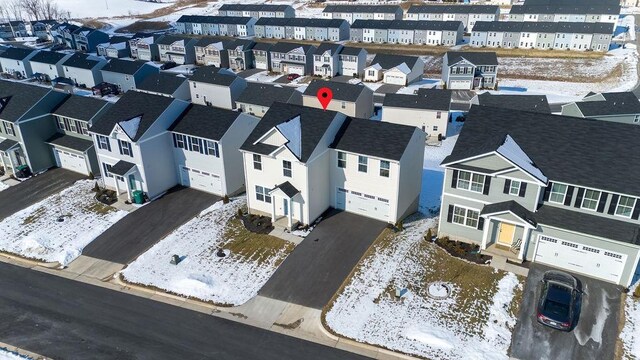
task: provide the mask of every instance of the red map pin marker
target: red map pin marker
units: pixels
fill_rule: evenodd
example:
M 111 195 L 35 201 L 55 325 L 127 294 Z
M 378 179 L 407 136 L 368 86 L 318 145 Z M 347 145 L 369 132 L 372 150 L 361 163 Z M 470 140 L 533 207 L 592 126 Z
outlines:
M 332 99 L 333 95 L 331 89 L 327 87 L 323 87 L 319 89 L 317 93 L 317 97 L 323 108 L 326 111 L 327 107 Z

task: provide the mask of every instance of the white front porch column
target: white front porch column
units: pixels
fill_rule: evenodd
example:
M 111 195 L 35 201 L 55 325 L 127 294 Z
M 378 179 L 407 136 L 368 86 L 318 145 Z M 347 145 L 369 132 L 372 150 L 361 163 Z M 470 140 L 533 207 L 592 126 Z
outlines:
M 115 184 L 116 192 L 116 196 L 119 197 L 120 195 L 119 180 L 118 182 L 117 175 L 113 175 L 113 179 Z M 106 187 L 106 182 L 105 185 Z
M 287 218 L 288 216 L 288 226 L 291 231 L 292 229 L 292 202 L 290 198 L 287 198 L 286 201 L 287 201 L 288 211 Z
M 483 235 L 481 245 L 481 250 L 485 250 L 487 248 L 488 236 L 489 228 L 491 224 L 491 220 L 489 218 L 485 218 L 485 220 L 483 228 Z
M 127 197 L 130 203 L 131 201 L 132 203 L 132 196 L 130 186 L 130 182 L 128 178 L 128 175 L 127 177 L 123 176 L 124 181 L 126 186 L 127 193 Z
M 521 243 L 519 252 L 518 257 L 519 260 L 524 260 L 525 248 L 526 247 L 528 247 L 528 244 L 530 240 L 530 236 L 533 229 L 529 227 L 525 227 L 525 234 L 523 237 L 522 243 Z
M 271 218 L 272 223 L 275 223 L 276 221 L 276 213 L 275 198 L 272 194 L 271 196 L 272 211 Z
M 5 152 L 0 152 L 0 160 L 5 171 L 5 174 L 8 173 L 8 170 L 4 160 L 4 156 L 3 153 Z

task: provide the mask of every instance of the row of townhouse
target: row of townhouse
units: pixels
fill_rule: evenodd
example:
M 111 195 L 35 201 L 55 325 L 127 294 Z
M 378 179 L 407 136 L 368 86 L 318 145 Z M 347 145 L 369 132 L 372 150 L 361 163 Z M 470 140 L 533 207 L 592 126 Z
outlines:
M 254 26 L 257 20 L 253 17 L 219 16 L 189 15 L 182 15 L 176 22 L 175 26 L 178 33 L 185 34 L 201 35 L 224 36 L 243 37 L 250 36 L 254 36 Z
M 263 17 L 284 18 L 291 18 L 295 17 L 295 10 L 292 6 L 288 5 L 264 4 L 223 4 L 218 10 L 218 16 L 243 17 L 250 17 L 258 19 Z
M 11 38 L 33 36 L 43 40 L 52 40 L 50 32 L 52 27 L 59 23 L 55 20 L 51 20 L 44 19 L 40 20 L 36 20 L 27 22 L 21 21 L 9 21 L 0 23 L 0 38 Z
M 462 42 L 464 33 L 462 21 L 419 21 L 397 20 L 356 20 L 351 27 L 350 34 L 350 40 L 354 42 L 377 43 L 422 44 L 425 45 L 444 45 L 453 46 Z
M 255 25 L 255 37 L 260 38 L 293 39 L 302 40 L 329 41 L 340 41 L 349 39 L 349 24 L 344 19 L 300 18 L 269 18 L 263 17 L 258 20 Z
M 98 45 L 109 41 L 109 35 L 106 33 L 100 30 L 84 26 L 78 26 L 67 23 L 61 23 L 53 25 L 49 28 L 50 36 L 55 44 L 61 45 L 68 48 L 88 53 L 95 52 Z
M 408 9 L 405 19 L 410 20 L 448 21 L 458 21 L 462 22 L 465 31 L 470 33 L 478 21 L 495 21 L 499 20 L 500 12 L 499 6 L 491 5 L 413 5 Z
M 581 22 L 596 23 L 600 22 L 607 23 L 616 24 L 620 16 L 621 8 L 619 4 L 585 4 L 567 5 L 559 4 L 537 5 L 526 5 L 514 6 L 510 9 L 508 17 L 509 21 L 532 22 Z
M 5 22 L 0 22 L 0 39 L 4 39 L 20 37 L 24 37 L 29 35 L 26 28 L 26 24 L 22 21 L 9 21 Z
M 562 22 L 530 22 L 496 21 L 494 22 L 481 22 L 477 23 L 470 39 L 470 46 L 475 47 L 525 48 L 582 51 L 595 51 L 608 52 L 613 35 L 614 24 L 608 23 Z
M 131 39 L 147 36 L 146 34 L 142 33 L 138 33 L 131 36 L 115 35 L 110 37 L 109 41 L 96 45 L 96 51 L 97 55 L 102 56 L 109 58 L 123 58 L 131 56 L 130 43 Z
M 194 44 L 195 58 L 196 65 L 212 65 L 231 69 L 235 71 L 241 71 L 249 68 L 253 68 L 253 49 L 256 44 L 254 41 L 246 39 L 233 39 L 214 37 L 202 37 Z
M 322 18 L 329 19 L 339 19 L 346 20 L 349 24 L 353 24 L 357 20 L 400 20 L 403 16 L 403 11 L 401 7 L 397 5 L 382 5 L 378 6 L 374 5 L 326 5 L 322 12 Z

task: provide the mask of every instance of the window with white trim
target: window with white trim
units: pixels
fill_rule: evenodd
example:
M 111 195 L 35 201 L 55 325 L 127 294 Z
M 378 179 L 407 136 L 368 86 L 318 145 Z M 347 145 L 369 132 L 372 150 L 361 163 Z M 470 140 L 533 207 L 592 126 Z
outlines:
M 521 187 L 521 181 L 511 180 L 509 191 L 509 193 L 510 195 L 519 196 L 520 189 Z
M 458 177 L 457 188 L 470 191 L 482 193 L 484 188 L 485 176 L 478 174 L 472 174 L 471 172 L 463 171 L 459 171 Z
M 201 144 L 201 139 L 194 137 L 189 137 L 189 143 L 191 150 L 191 151 L 198 152 L 202 153 Z
M 631 197 L 624 196 L 620 196 L 618 202 L 617 207 L 616 205 L 615 215 L 626 217 L 631 217 L 636 201 L 636 199 Z
M 3 121 L 3 124 L 4 132 L 9 135 L 14 136 L 15 136 L 14 124 L 13 126 L 13 124 L 6 121 Z
M 600 198 L 601 192 L 596 190 L 586 189 L 583 198 L 581 207 L 585 209 L 594 210 L 596 210 Z
M 338 157 L 337 166 L 340 168 L 346 168 L 347 162 L 347 157 L 346 153 L 342 152 L 338 152 L 337 157 Z
M 131 147 L 131 143 L 128 142 L 123 140 L 118 140 L 119 147 L 119 151 L 121 155 L 123 155 L 133 157 L 132 149 Z
M 108 137 L 101 135 L 96 135 L 97 142 L 98 144 L 98 148 L 104 150 L 111 151 L 110 142 Z
M 271 203 L 271 197 L 269 193 L 270 191 L 268 188 L 256 185 L 255 187 L 256 189 L 256 198 L 259 202 L 260 201 L 268 203 Z
M 219 147 L 217 142 L 208 140 L 204 141 L 205 148 L 205 152 L 207 155 L 211 155 L 216 157 L 220 157 L 219 154 Z
M 557 203 L 562 204 L 564 203 L 567 190 L 567 185 L 564 184 L 554 183 L 553 182 L 549 198 L 549 202 Z
M 261 155 L 253 154 L 253 165 L 254 169 L 258 170 L 262 170 L 262 168 Z
M 380 160 L 380 176 L 389 178 L 388 177 L 390 176 L 390 162 L 385 160 Z
M 453 218 L 452 220 L 453 222 L 461 225 L 470 227 L 475 228 L 478 226 L 479 212 L 474 210 L 469 209 L 457 206 L 454 206 Z
M 358 156 L 358 171 L 361 172 L 367 172 L 368 162 L 368 158 L 365 156 Z
M 186 141 L 186 137 L 185 135 L 177 134 L 174 133 L 173 135 L 174 139 L 174 146 L 177 148 L 179 148 L 187 150 Z
M 292 164 L 290 161 L 284 160 L 283 161 L 283 175 L 286 177 L 292 177 Z

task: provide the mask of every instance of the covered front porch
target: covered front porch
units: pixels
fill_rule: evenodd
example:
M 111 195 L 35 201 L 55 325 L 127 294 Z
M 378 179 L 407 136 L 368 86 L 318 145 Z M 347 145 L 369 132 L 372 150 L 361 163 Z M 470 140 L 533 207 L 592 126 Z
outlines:
M 483 209 L 480 215 L 483 222 L 483 235 L 480 250 L 485 253 L 503 257 L 513 262 L 521 263 L 525 260 L 524 256 L 532 230 L 538 226 L 533 217 L 533 213 L 514 201 L 508 201 L 501 203 L 486 205 Z
M 303 223 L 303 204 L 302 197 L 299 190 L 294 187 L 291 183 L 288 181 L 276 186 L 270 193 L 272 207 L 271 218 L 273 225 L 282 227 L 288 230 L 293 230 L 298 223 Z
M 15 172 L 16 167 L 27 164 L 27 161 L 19 142 L 13 140 L 0 138 L 0 166 L 2 166 L 6 174 L 13 173 Z
M 115 190 L 119 200 L 126 193 L 127 200 L 132 203 L 133 196 L 133 192 L 137 190 L 142 190 L 138 185 L 136 178 L 139 174 L 136 164 L 120 160 L 109 169 L 109 171 L 114 177 Z

